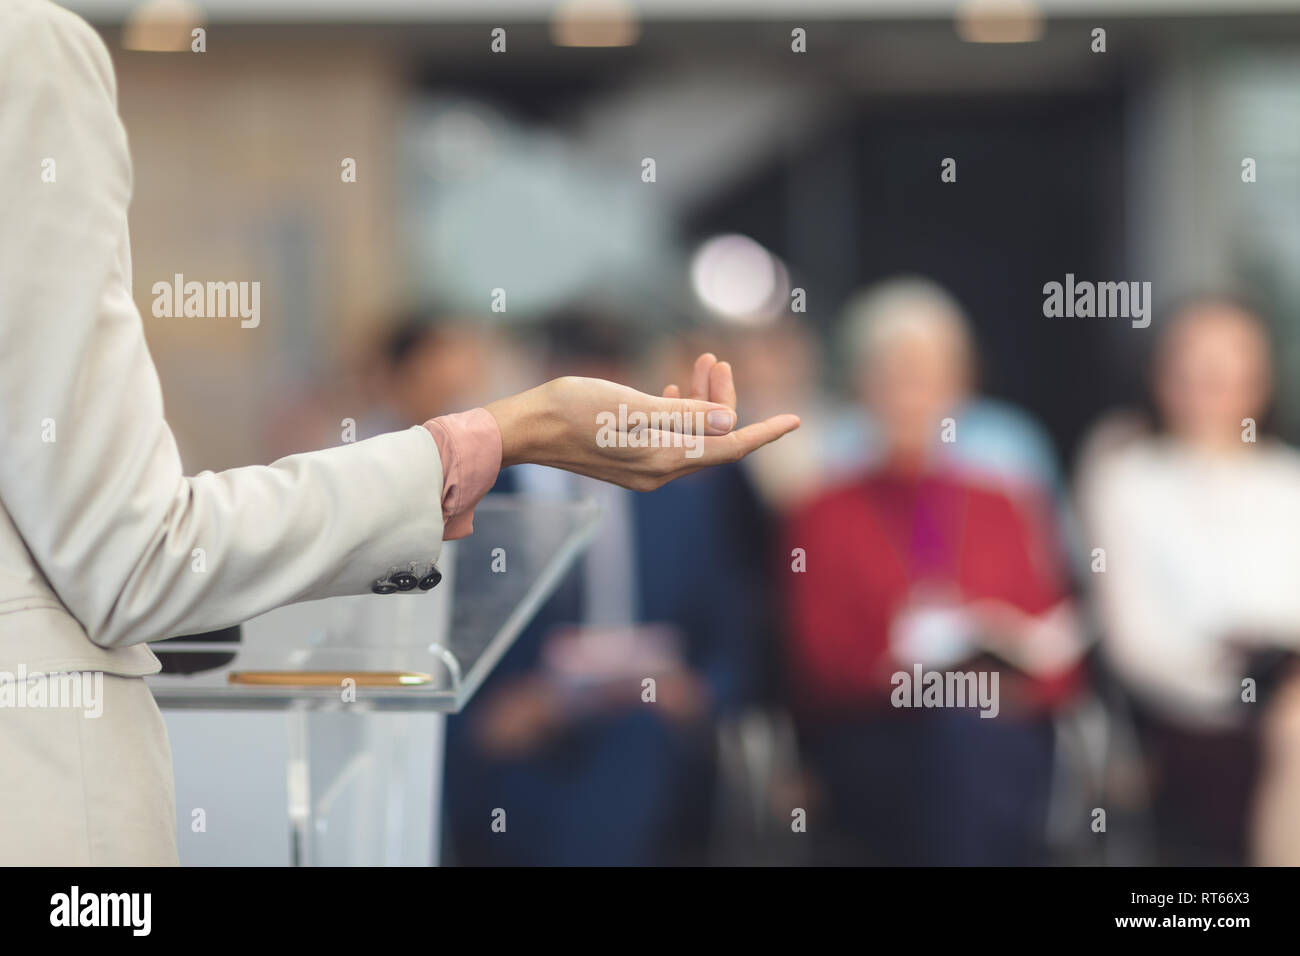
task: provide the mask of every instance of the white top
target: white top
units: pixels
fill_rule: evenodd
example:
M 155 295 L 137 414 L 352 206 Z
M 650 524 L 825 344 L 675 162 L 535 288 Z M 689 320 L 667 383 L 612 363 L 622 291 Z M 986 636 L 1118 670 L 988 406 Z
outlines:
M 1227 646 L 1230 637 L 1248 636 L 1300 648 L 1300 453 L 1272 441 L 1246 448 L 1239 454 L 1214 457 L 1164 439 L 1141 441 L 1110 454 L 1098 464 L 1082 490 L 1088 549 L 1105 549 L 1106 571 L 1094 574 L 1105 648 L 1112 665 L 1142 699 L 1169 717 L 1191 724 L 1228 725 L 1245 717 L 1242 689 L 1243 665 Z

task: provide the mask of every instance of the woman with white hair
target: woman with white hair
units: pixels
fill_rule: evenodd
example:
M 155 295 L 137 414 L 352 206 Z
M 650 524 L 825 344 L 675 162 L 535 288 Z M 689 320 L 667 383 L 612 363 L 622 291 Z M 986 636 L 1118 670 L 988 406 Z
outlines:
M 1035 419 L 1015 405 L 977 393 L 975 348 L 966 313 L 954 297 L 934 281 L 919 277 L 904 277 L 883 282 L 854 294 L 844 308 L 840 346 L 860 403 L 837 431 L 833 446 L 840 468 L 850 459 L 862 465 L 878 460 L 882 452 L 880 431 L 864 391 L 871 357 L 906 332 L 931 326 L 953 343 L 959 357 L 960 376 L 954 382 L 953 413 L 961 422 L 960 440 L 941 444 L 934 450 L 965 470 L 1004 487 L 1014 497 L 1024 493 L 1045 495 L 1064 503 L 1064 483 L 1051 439 Z
M 1002 486 L 966 468 L 943 448 L 965 441 L 961 409 L 971 381 L 973 350 L 963 317 L 952 299 L 933 287 L 905 281 L 870 292 L 849 328 L 861 393 L 880 434 L 874 461 L 854 479 L 827 491 L 794 514 L 787 528 L 786 547 L 805 563 L 790 574 L 791 650 L 801 734 L 812 772 L 826 794 L 839 835 L 869 861 L 898 864 L 1031 864 L 1045 861 L 1045 819 L 1052 764 L 1052 710 L 1069 697 L 1079 678 L 1077 630 L 1048 510 L 1039 502 L 1011 500 Z M 922 701 L 898 691 L 915 676 L 975 673 L 996 689 L 990 701 Z

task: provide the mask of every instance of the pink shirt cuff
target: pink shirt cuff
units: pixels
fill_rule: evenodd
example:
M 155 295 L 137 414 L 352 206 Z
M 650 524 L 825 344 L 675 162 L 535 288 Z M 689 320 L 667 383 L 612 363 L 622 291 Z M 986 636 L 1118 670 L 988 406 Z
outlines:
M 437 443 L 443 470 L 442 509 L 444 523 L 443 540 L 451 540 L 467 536 L 473 532 L 473 509 L 495 482 L 500 468 L 502 455 L 502 437 L 495 419 L 485 408 L 477 408 L 469 411 L 439 417 L 424 423 Z

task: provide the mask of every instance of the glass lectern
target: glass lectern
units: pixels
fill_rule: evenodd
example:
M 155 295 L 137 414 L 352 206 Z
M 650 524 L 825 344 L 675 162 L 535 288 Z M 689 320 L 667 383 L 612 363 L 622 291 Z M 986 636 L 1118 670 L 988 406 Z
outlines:
M 245 623 L 240 643 L 170 642 L 155 649 L 170 655 L 195 654 L 224 664 L 195 672 L 157 675 L 148 679 L 167 720 L 176 769 L 178 838 L 182 864 L 423 865 L 437 862 L 444 714 L 461 710 L 587 544 L 599 518 L 593 502 L 544 502 L 494 494 L 476 508 L 473 536 L 445 544 L 439 564 L 444 579 L 433 591 L 335 598 L 283 607 Z

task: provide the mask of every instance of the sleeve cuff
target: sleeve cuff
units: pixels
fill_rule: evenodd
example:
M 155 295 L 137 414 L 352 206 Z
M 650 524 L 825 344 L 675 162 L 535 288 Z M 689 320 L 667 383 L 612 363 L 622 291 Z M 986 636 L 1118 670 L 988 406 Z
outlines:
M 439 417 L 424 423 L 437 443 L 443 470 L 442 509 L 444 526 L 443 540 L 451 540 L 467 536 L 473 532 L 473 509 L 495 482 L 500 468 L 502 455 L 502 437 L 495 419 L 485 408 L 477 408 L 469 411 Z

